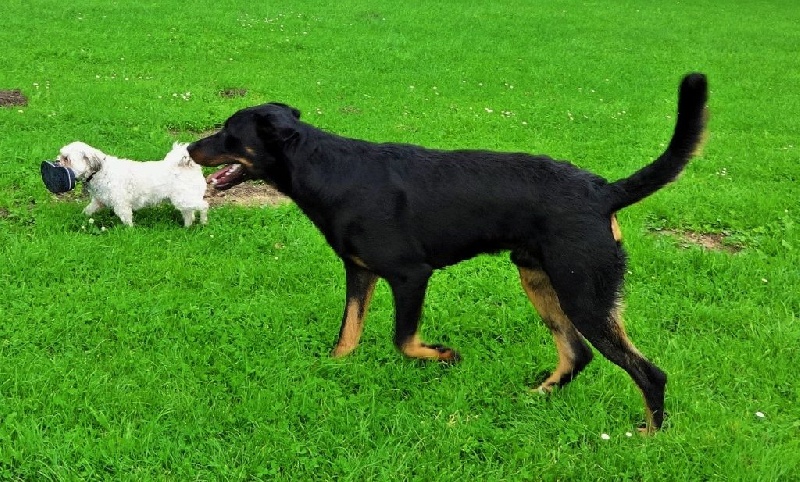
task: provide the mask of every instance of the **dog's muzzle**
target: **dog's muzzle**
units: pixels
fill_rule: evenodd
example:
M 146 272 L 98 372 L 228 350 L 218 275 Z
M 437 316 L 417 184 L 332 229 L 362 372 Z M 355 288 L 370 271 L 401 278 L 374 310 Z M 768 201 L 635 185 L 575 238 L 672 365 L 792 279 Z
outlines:
M 42 180 L 48 190 L 53 193 L 63 193 L 72 190 L 76 187 L 76 176 L 74 171 L 70 168 L 63 166 L 56 162 L 43 161 L 40 168 Z

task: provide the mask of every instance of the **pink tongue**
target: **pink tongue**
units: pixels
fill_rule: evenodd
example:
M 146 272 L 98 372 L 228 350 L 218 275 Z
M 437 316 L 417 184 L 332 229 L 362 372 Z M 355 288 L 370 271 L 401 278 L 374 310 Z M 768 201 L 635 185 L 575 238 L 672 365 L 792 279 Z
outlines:
M 234 164 L 225 167 L 210 175 L 206 179 L 208 183 L 218 190 L 224 190 L 232 187 L 242 181 L 246 173 L 245 169 L 240 164 Z

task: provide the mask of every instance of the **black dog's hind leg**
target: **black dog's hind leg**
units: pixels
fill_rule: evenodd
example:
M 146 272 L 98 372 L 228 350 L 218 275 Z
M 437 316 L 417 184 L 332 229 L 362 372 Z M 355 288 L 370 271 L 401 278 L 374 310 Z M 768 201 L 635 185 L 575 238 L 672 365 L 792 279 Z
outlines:
M 664 417 L 664 395 L 667 378 L 665 373 L 643 356 L 628 338 L 623 325 L 618 291 L 624 274 L 624 254 L 618 249 L 613 256 L 604 260 L 597 250 L 590 259 L 578 253 L 561 252 L 559 258 L 548 264 L 548 274 L 565 314 L 582 336 L 587 340 L 606 358 L 626 371 L 632 378 L 642 393 L 647 409 L 647 415 L 645 432 L 652 432 L 661 427 Z
M 625 370 L 630 375 L 641 391 L 644 399 L 647 410 L 645 427 L 640 430 L 649 434 L 662 427 L 664 417 L 664 396 L 667 377 L 665 373 L 641 354 L 626 335 L 619 307 L 615 307 L 604 319 L 596 315 L 572 315 L 576 326 L 586 338 L 608 359 Z
M 551 332 L 557 348 L 559 360 L 557 366 L 550 376 L 539 385 L 538 390 L 542 392 L 550 392 L 556 386 L 564 386 L 580 373 L 592 359 L 593 355 L 591 350 L 561 308 L 559 301 L 547 275 L 540 269 L 532 269 L 519 267 L 520 280 L 528 297 Z
M 429 345 L 422 342 L 418 334 L 418 330 L 423 304 L 428 282 L 432 272 L 431 268 L 426 266 L 410 267 L 402 273 L 398 273 L 385 277 L 391 288 L 395 303 L 395 331 L 394 342 L 397 348 L 408 357 L 414 358 L 439 360 L 451 362 L 459 361 L 459 355 L 452 349 L 438 345 Z
M 332 353 L 333 357 L 342 357 L 353 351 L 358 344 L 363 328 L 365 318 L 378 276 L 348 260 L 344 260 L 346 275 L 346 302 L 338 341 Z

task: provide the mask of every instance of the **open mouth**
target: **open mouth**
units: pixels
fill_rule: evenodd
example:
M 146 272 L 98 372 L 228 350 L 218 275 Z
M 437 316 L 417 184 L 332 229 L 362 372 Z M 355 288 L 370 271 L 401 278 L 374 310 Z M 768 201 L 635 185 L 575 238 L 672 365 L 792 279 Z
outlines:
M 248 171 L 241 164 L 233 164 L 224 167 L 210 175 L 206 179 L 207 183 L 211 184 L 216 190 L 226 190 L 250 178 Z

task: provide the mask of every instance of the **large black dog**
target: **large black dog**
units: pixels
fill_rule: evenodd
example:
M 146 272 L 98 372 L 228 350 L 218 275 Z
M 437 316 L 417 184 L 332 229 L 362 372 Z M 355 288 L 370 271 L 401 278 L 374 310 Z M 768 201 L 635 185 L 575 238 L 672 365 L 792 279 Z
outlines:
M 677 124 L 667 149 L 653 162 L 625 179 L 611 182 L 567 163 L 544 156 L 471 150 L 445 151 L 394 143 L 380 144 L 337 136 L 300 121 L 300 111 L 283 104 L 272 103 L 240 110 L 228 119 L 219 132 L 189 145 L 190 157 L 203 166 L 230 165 L 213 176 L 218 188 L 229 187 L 247 178 L 266 179 L 291 198 L 315 224 L 344 263 L 346 278 L 346 304 L 334 357 L 347 355 L 357 346 L 376 279 L 384 278 L 391 288 L 395 303 L 395 345 L 408 357 L 456 361 L 459 355 L 451 348 L 423 343 L 417 333 L 427 284 L 434 269 L 442 268 L 481 253 L 509 250 L 528 297 L 553 334 L 560 359 L 555 370 L 538 388 L 545 391 L 569 382 L 592 360 L 592 352 L 585 340 L 631 376 L 642 392 L 648 410 L 647 430 L 657 430 L 662 424 L 666 375 L 637 351 L 625 334 L 621 317 L 621 292 L 626 260 L 615 212 L 650 195 L 676 178 L 701 144 L 705 128 L 706 78 L 700 73 L 685 76 L 679 90 Z

